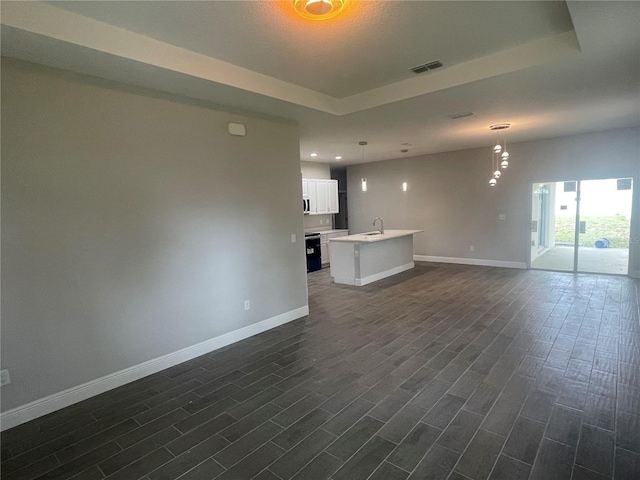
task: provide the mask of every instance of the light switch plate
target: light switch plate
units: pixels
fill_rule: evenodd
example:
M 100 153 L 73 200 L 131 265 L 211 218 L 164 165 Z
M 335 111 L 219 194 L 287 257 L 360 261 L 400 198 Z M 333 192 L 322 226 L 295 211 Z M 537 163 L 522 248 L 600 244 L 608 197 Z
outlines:
M 297 239 L 296 236 L 296 234 L 291 234 L 291 243 L 296 243 Z
M 504 220 L 506 219 L 506 215 L 504 214 L 499 214 L 499 220 Z

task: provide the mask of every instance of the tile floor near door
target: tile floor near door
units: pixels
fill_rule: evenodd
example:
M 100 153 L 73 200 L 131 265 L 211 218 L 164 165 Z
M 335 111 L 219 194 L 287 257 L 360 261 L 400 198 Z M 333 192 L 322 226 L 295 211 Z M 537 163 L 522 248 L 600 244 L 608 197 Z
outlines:
M 639 282 L 629 278 L 421 263 L 415 269 L 361 288 L 333 285 L 326 269 L 309 275 L 311 314 L 307 317 L 2 433 L 2 479 L 183 479 L 259 480 L 433 479 L 638 480 L 640 476 L 640 351 Z
M 578 270 L 584 272 L 590 272 L 626 275 L 628 271 L 629 253 L 629 248 L 605 248 L 579 247 L 579 257 Z M 531 263 L 532 268 L 539 269 L 567 271 L 573 272 L 574 266 L 574 246 L 555 246 L 540 256 L 534 259 Z

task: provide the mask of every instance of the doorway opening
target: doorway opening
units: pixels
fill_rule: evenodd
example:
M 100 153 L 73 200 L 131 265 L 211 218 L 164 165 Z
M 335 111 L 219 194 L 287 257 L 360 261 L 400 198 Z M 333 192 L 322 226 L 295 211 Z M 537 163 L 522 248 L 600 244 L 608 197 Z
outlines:
M 537 269 L 592 273 L 621 274 L 625 276 L 628 272 L 630 225 L 633 187 L 631 178 L 614 179 L 580 180 L 557 182 L 535 182 L 532 186 L 531 241 L 530 268 Z

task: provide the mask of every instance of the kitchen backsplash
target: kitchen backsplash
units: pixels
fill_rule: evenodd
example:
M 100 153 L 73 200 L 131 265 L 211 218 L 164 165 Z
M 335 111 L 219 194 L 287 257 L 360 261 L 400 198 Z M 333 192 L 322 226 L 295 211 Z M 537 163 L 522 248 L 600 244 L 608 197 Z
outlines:
M 304 226 L 305 232 L 317 231 L 333 229 L 333 215 L 304 215 Z

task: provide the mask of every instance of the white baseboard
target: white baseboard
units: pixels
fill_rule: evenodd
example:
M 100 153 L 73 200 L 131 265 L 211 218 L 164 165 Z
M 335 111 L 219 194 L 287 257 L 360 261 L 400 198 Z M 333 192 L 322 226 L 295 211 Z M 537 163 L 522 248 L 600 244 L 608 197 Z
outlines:
M 357 281 L 353 278 L 348 278 L 332 277 L 334 283 L 348 285 L 355 286 Z
M 447 257 L 436 256 L 414 255 L 414 261 L 416 261 L 462 264 L 471 265 L 487 266 L 522 269 L 526 269 L 527 267 L 525 262 L 502 261 L 497 260 L 479 259 L 469 258 Z
M 413 262 L 397 267 L 359 279 L 357 278 L 349 278 L 333 277 L 334 284 L 335 283 L 356 286 L 363 286 L 385 278 L 405 271 L 414 268 L 415 264 Z
M 403 265 L 381 272 L 359 279 L 355 279 L 355 286 L 363 286 L 396 274 L 412 269 L 416 265 L 412 262 L 407 264 Z
M 108 375 L 12 409 L 0 414 L 0 431 L 22 424 L 102 393 L 210 352 L 310 314 L 308 305 L 296 309 L 219 336 L 180 350 Z

